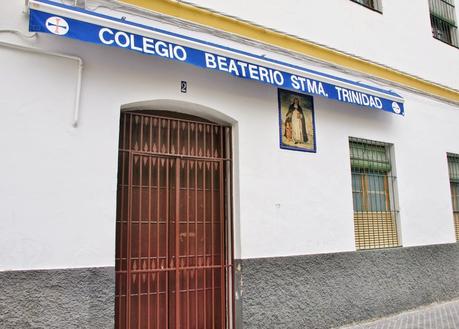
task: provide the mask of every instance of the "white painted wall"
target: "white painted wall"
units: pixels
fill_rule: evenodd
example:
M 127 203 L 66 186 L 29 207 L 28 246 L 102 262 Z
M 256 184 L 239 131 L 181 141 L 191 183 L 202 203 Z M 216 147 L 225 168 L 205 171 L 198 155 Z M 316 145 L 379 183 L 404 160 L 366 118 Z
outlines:
M 306 1 L 298 0 L 271 1 L 259 0 L 234 0 L 230 1 L 210 0 L 186 0 L 188 2 L 283 32 L 374 61 L 423 78 L 459 89 L 459 50 L 433 38 L 431 31 L 428 0 L 382 0 L 383 14 L 368 9 L 349 0 L 310 0 Z M 459 2 L 456 0 L 456 17 L 459 17 Z
M 386 113 L 379 113 L 315 97 L 318 152 L 313 154 L 281 150 L 278 144 L 278 125 L 277 92 L 275 88 L 178 63 L 51 36 L 41 35 L 37 41 L 28 41 L 34 46 L 81 56 L 85 63 L 81 104 L 81 120 L 78 129 L 71 126 L 77 68 L 74 62 L 0 49 L 1 95 L 0 145 L 2 152 L 0 167 L 0 270 L 43 268 L 59 268 L 114 265 L 117 152 L 120 106 L 136 102 L 161 99 L 198 104 L 217 111 L 213 115 L 234 124 L 237 133 L 235 187 L 237 257 L 247 258 L 322 253 L 354 250 L 353 217 L 348 137 L 353 136 L 394 143 L 400 200 L 402 241 L 404 246 L 454 242 L 454 233 L 446 158 L 446 151 L 459 153 L 458 108 L 403 91 L 398 90 L 406 99 L 407 116 L 402 117 Z M 26 21 L 20 14 L 21 4 L 8 2 L 3 8 L 0 19 L 10 28 L 26 29 Z M 23 40 L 13 36 L 0 35 L 0 39 L 25 44 Z M 180 80 L 188 80 L 188 94 L 180 93 Z M 198 107 L 189 105 L 188 112 Z

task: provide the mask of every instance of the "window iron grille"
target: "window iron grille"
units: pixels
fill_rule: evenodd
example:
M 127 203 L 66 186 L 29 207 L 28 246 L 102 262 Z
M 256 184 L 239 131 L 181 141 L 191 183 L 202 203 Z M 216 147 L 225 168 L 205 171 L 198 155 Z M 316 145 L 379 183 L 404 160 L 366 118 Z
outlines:
M 456 240 L 459 241 L 459 154 L 448 154 L 448 164 L 450 183 L 452 202 L 454 222 L 455 229 L 456 235 Z
M 382 13 L 382 5 L 381 0 L 350 0 L 352 1 L 368 8 L 378 12 Z
M 456 47 L 459 47 L 459 42 L 458 37 L 455 10 L 454 0 L 429 0 L 430 16 L 433 37 L 439 40 Z
M 396 177 L 393 175 L 392 162 L 389 144 L 357 138 L 350 138 L 350 156 L 352 175 L 352 185 L 354 216 L 354 223 L 356 247 L 358 250 L 369 249 L 396 247 L 400 246 L 398 237 L 397 218 L 398 213 L 394 198 L 395 192 L 395 181 Z

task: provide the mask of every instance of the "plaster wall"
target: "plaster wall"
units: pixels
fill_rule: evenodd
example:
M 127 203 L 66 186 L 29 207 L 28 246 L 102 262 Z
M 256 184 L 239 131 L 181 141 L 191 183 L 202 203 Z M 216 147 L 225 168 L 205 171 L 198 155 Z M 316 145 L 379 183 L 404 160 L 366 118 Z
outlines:
M 318 97 L 314 98 L 318 149 L 316 154 L 281 150 L 279 146 L 277 92 L 275 88 L 165 60 L 41 34 L 37 40 L 25 41 L 14 36 L 1 34 L 0 39 L 83 57 L 84 64 L 80 122 L 78 128 L 72 127 L 73 101 L 76 88 L 77 67 L 75 62 L 41 55 L 20 52 L 0 47 L 0 70 L 8 82 L 2 84 L 0 135 L 2 158 L 0 165 L 0 212 L 2 216 L 0 223 L 0 270 L 114 266 L 117 155 L 120 107 L 140 102 L 165 109 L 174 109 L 205 116 L 233 125 L 235 133 L 235 210 L 236 258 L 257 258 L 338 252 L 355 250 L 348 137 L 361 137 L 394 144 L 400 211 L 401 240 L 404 247 L 455 242 L 446 157 L 446 152 L 459 153 L 457 124 L 459 113 L 456 107 L 402 90 L 394 90 L 406 98 L 406 116 L 402 117 L 338 103 Z M 21 2 L 7 2 L 0 14 L 5 26 L 26 30 L 26 19 L 21 14 Z M 180 93 L 181 80 L 188 81 L 188 93 Z
M 307 1 L 295 0 L 273 1 L 254 0 L 250 1 L 239 0 L 229 1 L 207 0 L 187 0 L 190 3 L 289 34 L 379 63 L 456 89 L 459 89 L 459 66 L 458 49 L 433 38 L 431 30 L 428 1 L 390 0 L 382 0 L 382 14 L 369 9 L 349 0 Z M 459 17 L 459 5 L 456 0 L 456 18 Z

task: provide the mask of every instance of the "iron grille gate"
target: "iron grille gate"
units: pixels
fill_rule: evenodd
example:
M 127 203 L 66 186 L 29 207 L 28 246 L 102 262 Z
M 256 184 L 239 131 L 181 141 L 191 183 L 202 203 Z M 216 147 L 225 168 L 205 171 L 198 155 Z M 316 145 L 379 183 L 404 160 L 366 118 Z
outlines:
M 232 284 L 232 232 L 229 221 L 231 217 L 227 199 L 231 195 L 229 175 L 231 167 L 230 128 L 203 121 L 141 114 L 137 112 L 124 112 L 121 117 L 117 206 L 115 327 L 119 329 L 169 329 L 173 328 L 194 329 L 214 329 L 227 328 L 233 320 L 231 316 L 233 303 Z

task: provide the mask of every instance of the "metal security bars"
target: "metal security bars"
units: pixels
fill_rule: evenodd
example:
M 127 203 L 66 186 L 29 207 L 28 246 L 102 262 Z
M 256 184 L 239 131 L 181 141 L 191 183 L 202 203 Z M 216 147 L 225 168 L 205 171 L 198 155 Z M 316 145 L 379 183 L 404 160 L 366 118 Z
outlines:
M 116 272 L 115 329 L 216 329 L 231 328 L 233 324 L 233 268 L 231 210 L 231 129 L 198 118 L 169 113 L 151 115 L 138 112 L 124 112 L 121 116 L 119 151 L 119 160 L 116 233 Z
M 432 31 L 433 37 L 444 42 L 456 47 L 459 47 L 456 19 L 455 11 L 454 0 L 429 0 L 430 15 Z
M 455 228 L 456 236 L 456 240 L 459 241 L 459 155 L 455 154 L 448 154 L 448 163 L 450 182 L 452 200 L 453 212 Z
M 366 7 L 376 11 L 382 13 L 382 7 L 381 0 L 350 0 L 356 3 L 360 4 Z
M 350 138 L 349 142 L 350 146 L 350 155 L 352 175 L 352 184 L 354 215 L 354 221 L 356 248 L 359 250 L 366 249 L 393 247 L 399 246 L 398 232 L 396 221 L 398 212 L 394 201 L 395 189 L 395 177 L 392 173 L 392 162 L 390 150 L 390 145 L 384 143 L 362 139 Z

